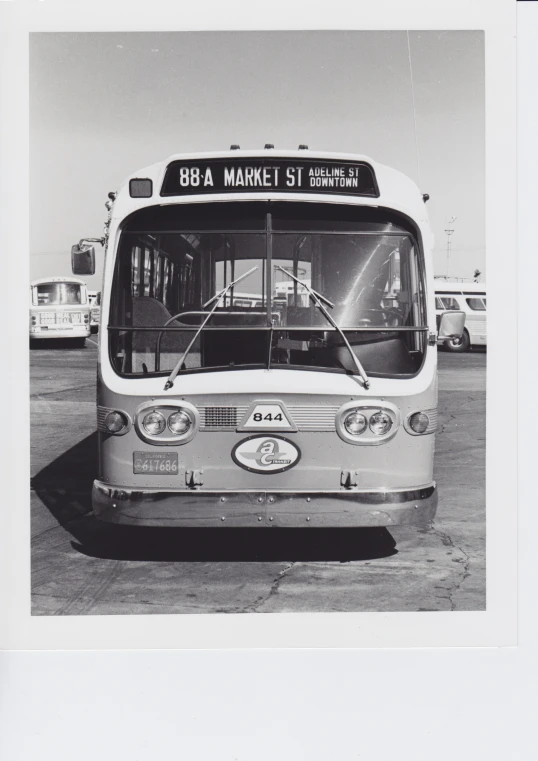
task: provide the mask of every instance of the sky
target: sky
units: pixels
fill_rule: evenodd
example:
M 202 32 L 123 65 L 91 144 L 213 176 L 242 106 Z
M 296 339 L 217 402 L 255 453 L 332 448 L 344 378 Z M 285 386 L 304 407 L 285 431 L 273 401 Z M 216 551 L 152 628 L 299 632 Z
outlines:
M 130 173 L 176 153 L 227 149 L 233 143 L 252 150 L 273 142 L 275 148 L 290 149 L 306 142 L 311 149 L 365 154 L 409 175 L 430 198 L 428 210 L 435 237 L 434 274 L 469 277 L 479 268 L 485 281 L 485 181 L 484 38 L 482 31 L 411 31 L 406 31 L 330 32 L 294 32 L 33 33 L 30 40 L 30 277 L 70 275 L 70 246 L 83 237 L 100 237 L 103 231 L 107 193 L 118 188 Z M 97 275 L 86 279 L 91 288 L 100 288 L 103 254 L 98 246 Z M 454 216 L 451 256 L 447 262 L 447 227 Z

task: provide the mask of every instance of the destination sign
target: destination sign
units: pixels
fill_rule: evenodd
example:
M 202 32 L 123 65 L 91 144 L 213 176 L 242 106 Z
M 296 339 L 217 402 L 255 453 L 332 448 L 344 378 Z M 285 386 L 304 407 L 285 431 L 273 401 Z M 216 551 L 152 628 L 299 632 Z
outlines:
M 254 158 L 250 159 L 219 159 L 175 161 L 168 166 L 161 191 L 161 196 L 169 196 L 226 193 L 245 193 L 271 191 L 290 193 L 315 193 L 378 197 L 379 193 L 374 172 L 371 166 L 363 162 L 351 162 L 326 160 L 277 158 Z

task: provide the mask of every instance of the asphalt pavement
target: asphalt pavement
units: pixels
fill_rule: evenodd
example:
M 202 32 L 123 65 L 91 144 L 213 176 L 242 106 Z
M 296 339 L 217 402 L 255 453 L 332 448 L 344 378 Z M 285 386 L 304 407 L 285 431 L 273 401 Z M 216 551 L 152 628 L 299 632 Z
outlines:
M 486 600 L 485 559 L 485 446 L 486 354 L 483 350 L 462 354 L 439 353 L 439 398 L 440 428 L 437 436 L 435 475 L 439 490 L 439 508 L 433 528 L 276 530 L 242 529 L 173 529 L 108 526 L 95 520 L 91 511 L 90 491 L 97 465 L 95 422 L 96 336 L 92 336 L 85 349 L 74 349 L 54 343 L 31 350 L 31 440 L 32 614 L 45 615 L 255 612 L 485 610 Z

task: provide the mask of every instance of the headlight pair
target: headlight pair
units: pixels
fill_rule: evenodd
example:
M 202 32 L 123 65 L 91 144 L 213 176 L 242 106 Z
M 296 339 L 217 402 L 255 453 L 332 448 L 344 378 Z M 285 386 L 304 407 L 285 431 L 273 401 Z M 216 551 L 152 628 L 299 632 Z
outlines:
M 387 434 L 393 426 L 393 421 L 389 415 L 383 411 L 376 412 L 367 419 L 366 415 L 358 410 L 353 410 L 346 415 L 343 420 L 343 424 L 347 432 L 353 436 L 357 436 L 363 434 L 368 427 L 374 434 L 379 436 Z
M 193 425 L 193 421 L 190 415 L 182 409 L 170 413 L 166 419 L 163 413 L 157 410 L 153 410 L 145 414 L 142 418 L 141 422 L 142 426 L 147 433 L 152 436 L 157 436 L 163 433 L 167 427 L 175 435 L 181 436 L 186 434 Z
M 398 407 L 390 402 L 382 400 L 374 400 L 363 403 L 350 401 L 341 407 L 336 416 L 336 429 L 339 436 L 346 442 L 357 445 L 376 445 L 381 444 L 395 435 L 400 425 L 400 413 Z
M 186 443 L 194 438 L 199 426 L 199 413 L 195 406 L 183 400 L 171 403 L 167 400 L 154 400 L 144 403 L 138 407 L 134 420 L 135 428 L 140 438 L 153 445 L 162 446 L 172 446 Z

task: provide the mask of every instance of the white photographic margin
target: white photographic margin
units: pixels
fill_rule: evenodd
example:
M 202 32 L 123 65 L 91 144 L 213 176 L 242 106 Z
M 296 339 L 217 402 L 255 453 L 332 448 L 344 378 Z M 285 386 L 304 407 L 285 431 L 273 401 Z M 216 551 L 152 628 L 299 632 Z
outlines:
M 3 493 L 1 519 L 1 595 L 0 646 L 9 649 L 284 648 L 321 648 L 493 647 L 517 645 L 517 423 L 515 411 L 516 325 L 516 183 L 515 82 L 515 3 L 498 0 L 454 0 L 448 3 L 390 1 L 318 4 L 277 0 L 261 9 L 242 2 L 198 2 L 187 7 L 169 2 L 77 2 L 54 0 L 32 4 L 2 3 L 0 7 L 1 104 L 5 107 L 0 125 L 1 177 L 0 244 L 6 277 L 2 306 L 4 361 L 1 384 L 9 446 L 2 462 Z M 56 31 L 242 30 L 246 29 L 364 29 L 485 30 L 486 114 L 486 237 L 488 281 L 487 478 L 487 610 L 483 612 L 230 614 L 32 617 L 30 612 L 29 395 L 27 332 L 27 286 L 29 278 L 28 32 Z

